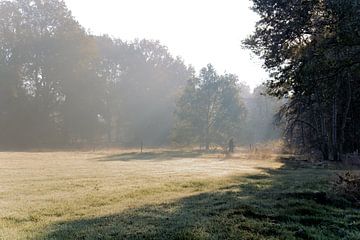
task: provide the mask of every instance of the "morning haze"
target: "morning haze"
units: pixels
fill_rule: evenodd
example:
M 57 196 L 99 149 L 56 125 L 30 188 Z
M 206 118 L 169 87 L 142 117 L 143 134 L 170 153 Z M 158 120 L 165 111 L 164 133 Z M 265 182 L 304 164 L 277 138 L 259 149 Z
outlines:
M 258 17 L 250 8 L 251 2 L 247 0 L 226 0 L 225 2 L 217 0 L 175 1 L 157 0 L 153 1 L 139 0 L 123 0 L 119 1 L 105 0 L 94 0 L 90 1 L 80 0 L 65 0 L 77 20 L 87 29 L 97 34 L 106 34 L 126 40 L 141 39 L 145 38 L 159 40 L 168 47 L 172 55 L 181 56 L 187 64 L 192 64 L 199 70 L 211 61 L 221 73 L 225 71 L 236 74 L 253 89 L 267 79 L 267 75 L 261 67 L 261 62 L 241 46 L 241 41 L 253 32 L 256 21 Z
M 360 58 L 360 7 L 355 1 L 253 0 L 249 1 L 219 0 L 178 1 L 112 0 L 93 1 L 65 0 L 2 0 L 0 4 L 0 239 L 302 239 L 360 239 L 359 223 L 360 185 L 359 166 L 360 128 Z

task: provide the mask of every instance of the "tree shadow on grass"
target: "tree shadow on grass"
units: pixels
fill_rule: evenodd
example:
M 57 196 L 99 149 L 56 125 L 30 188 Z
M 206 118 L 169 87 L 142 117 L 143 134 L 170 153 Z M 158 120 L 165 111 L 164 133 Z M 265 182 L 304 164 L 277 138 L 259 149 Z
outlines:
M 123 161 L 144 160 L 170 160 L 182 158 L 195 158 L 200 156 L 204 153 L 201 151 L 178 151 L 164 150 L 166 151 L 148 152 L 142 152 L 144 153 L 134 152 L 126 153 L 110 155 L 105 157 L 99 158 L 96 160 L 103 161 Z
M 360 239 L 360 210 L 354 207 L 348 201 L 330 194 L 329 177 L 335 173 L 334 169 L 317 168 L 296 163 L 287 163 L 280 169 L 265 169 L 262 174 L 234 177 L 233 184 L 221 188 L 214 192 L 204 193 L 188 197 L 169 203 L 157 205 L 150 205 L 135 209 L 131 209 L 117 214 L 95 218 L 58 223 L 49 227 L 46 234 L 39 239 Z

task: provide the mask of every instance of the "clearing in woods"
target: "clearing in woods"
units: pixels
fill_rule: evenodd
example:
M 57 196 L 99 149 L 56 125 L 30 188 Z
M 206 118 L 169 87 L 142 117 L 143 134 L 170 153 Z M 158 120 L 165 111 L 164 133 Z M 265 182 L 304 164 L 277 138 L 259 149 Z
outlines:
M 358 210 L 350 207 L 339 207 L 309 198 L 307 193 L 327 189 L 330 176 L 339 170 L 332 168 L 317 168 L 281 161 L 278 154 L 255 154 L 240 150 L 229 158 L 219 153 L 207 154 L 196 151 L 188 151 L 157 149 L 142 154 L 129 151 L 65 152 L 14 152 L 0 153 L 0 239 L 180 239 L 255 239 L 313 237 L 336 238 L 338 233 L 349 238 L 359 239 L 360 214 Z M 348 224 L 356 224 L 355 228 Z

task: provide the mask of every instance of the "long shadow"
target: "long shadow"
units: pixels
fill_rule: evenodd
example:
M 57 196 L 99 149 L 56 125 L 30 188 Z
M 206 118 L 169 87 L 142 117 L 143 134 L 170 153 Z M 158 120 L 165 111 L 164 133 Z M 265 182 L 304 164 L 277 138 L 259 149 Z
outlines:
M 264 173 L 255 175 L 234 177 L 233 184 L 219 189 L 214 192 L 204 193 L 181 199 L 175 202 L 157 205 L 150 205 L 135 209 L 131 209 L 117 214 L 95 218 L 58 223 L 49 227 L 46 234 L 39 238 L 44 239 L 360 239 L 360 210 L 356 208 L 348 201 L 331 193 L 329 181 L 338 167 L 330 168 L 316 167 L 302 163 L 295 163 L 287 161 L 281 169 L 264 169 Z
M 121 154 L 115 154 L 100 158 L 97 158 L 97 160 L 102 161 L 123 161 L 144 160 L 170 160 L 182 158 L 195 158 L 200 156 L 205 152 L 199 151 L 181 151 L 163 150 L 165 151 L 147 152 L 140 153 L 138 152 L 123 153 Z

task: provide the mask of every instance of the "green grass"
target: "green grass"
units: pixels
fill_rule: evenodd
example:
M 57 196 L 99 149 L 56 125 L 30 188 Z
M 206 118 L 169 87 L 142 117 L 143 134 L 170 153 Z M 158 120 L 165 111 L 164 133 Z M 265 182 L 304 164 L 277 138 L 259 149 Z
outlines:
M 189 155 L 189 159 L 172 157 L 167 163 L 162 157 L 160 161 L 146 159 L 146 160 L 106 161 L 101 160 L 115 155 L 80 157 L 73 162 L 57 162 L 58 172 L 51 178 L 44 178 L 47 182 L 52 179 L 53 183 L 43 183 L 39 177 L 33 178 L 31 183 L 35 189 L 24 189 L 23 182 L 17 182 L 13 176 L 14 187 L 7 189 L 13 196 L 6 196 L 0 190 L 0 202 L 19 199 L 19 203 L 7 204 L 8 208 L 0 219 L 0 235 L 4 239 L 360 239 L 360 209 L 334 193 L 332 183 L 336 173 L 345 170 L 344 167 L 332 165 L 325 167 L 289 160 L 279 162 L 272 160 L 257 160 L 249 155 L 248 160 L 244 161 L 244 156 L 236 155 L 229 159 L 224 160 L 215 155 L 196 155 Z M 23 190 L 33 196 L 25 202 L 21 201 L 15 190 Z M 68 170 L 76 176 L 67 176 L 61 166 L 74 166 L 77 170 Z M 89 175 L 83 173 L 93 168 L 94 163 L 96 167 L 109 167 Z M 225 170 L 229 171 L 225 174 L 217 175 Z M 207 165 L 209 169 L 201 169 Z
M 335 170 L 317 168 L 292 166 L 285 166 L 279 170 L 268 170 L 269 174 L 251 175 L 247 177 L 233 177 L 231 185 L 221 187 L 216 191 L 199 194 L 165 204 L 147 205 L 140 208 L 130 209 L 118 214 L 67 222 L 63 222 L 50 227 L 47 234 L 42 237 L 49 239 L 187 239 L 360 239 L 360 211 L 345 200 L 332 194 L 331 186 L 328 182 Z M 203 182 L 194 182 L 181 185 L 198 188 L 207 185 Z

